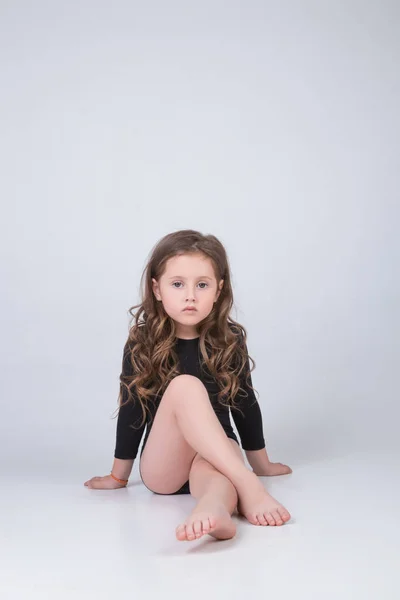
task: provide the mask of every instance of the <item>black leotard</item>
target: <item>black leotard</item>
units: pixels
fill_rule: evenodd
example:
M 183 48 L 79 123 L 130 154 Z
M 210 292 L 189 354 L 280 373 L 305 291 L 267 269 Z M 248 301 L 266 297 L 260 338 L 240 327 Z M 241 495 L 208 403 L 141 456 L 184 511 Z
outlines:
M 189 374 L 197 377 L 203 382 L 208 392 L 210 401 L 219 420 L 228 437 L 238 441 L 231 424 L 230 417 L 231 413 L 239 434 L 243 450 L 258 450 L 265 447 L 263 432 L 262 414 L 254 392 L 246 383 L 246 375 L 250 369 L 249 360 L 247 360 L 247 373 L 242 373 L 240 380 L 241 388 L 247 392 L 247 397 L 242 397 L 242 390 L 235 400 L 239 401 L 243 415 L 237 410 L 223 406 L 216 400 L 219 389 L 214 379 L 208 372 L 205 380 L 200 364 L 199 338 L 188 339 L 176 338 L 175 347 L 178 354 L 181 374 Z M 142 410 L 133 390 L 134 401 L 120 406 L 116 430 L 116 443 L 114 457 L 120 459 L 135 459 L 145 428 L 146 432 L 140 454 L 141 456 L 148 438 L 161 399 L 161 395 L 156 397 L 155 406 L 150 401 L 149 406 L 152 416 L 152 420 L 146 413 L 146 421 L 141 427 L 137 427 L 142 419 Z M 122 364 L 122 375 L 133 375 L 132 367 L 126 345 L 125 345 Z M 127 398 L 127 390 L 123 388 L 123 403 Z M 253 385 L 250 373 L 249 382 Z M 136 430 L 129 426 L 135 424 Z

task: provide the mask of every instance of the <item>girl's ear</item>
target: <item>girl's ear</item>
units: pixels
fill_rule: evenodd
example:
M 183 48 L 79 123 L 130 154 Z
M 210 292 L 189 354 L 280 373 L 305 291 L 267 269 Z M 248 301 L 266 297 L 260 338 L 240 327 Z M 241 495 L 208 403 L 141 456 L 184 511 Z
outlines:
M 152 280 L 152 285 L 153 291 L 155 295 L 157 300 L 161 300 L 161 298 L 159 292 L 159 286 L 157 282 L 153 277 Z
M 224 281 L 222 278 L 219 283 L 219 290 L 218 290 L 215 302 L 216 302 L 216 301 L 219 297 L 220 294 L 223 287 Z

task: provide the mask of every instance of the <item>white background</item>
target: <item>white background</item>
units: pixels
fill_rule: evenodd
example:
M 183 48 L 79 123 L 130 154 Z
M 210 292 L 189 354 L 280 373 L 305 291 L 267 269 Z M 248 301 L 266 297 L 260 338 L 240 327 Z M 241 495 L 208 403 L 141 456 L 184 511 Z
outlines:
M 398 462 L 399 336 L 399 4 L 391 1 L 293 2 L 125 2 L 108 2 L 4 2 L 0 3 L 1 135 L 1 372 L 0 467 L 5 476 L 64 478 L 81 486 L 88 477 L 110 473 L 114 451 L 117 401 L 123 348 L 128 332 L 128 308 L 140 301 L 139 280 L 152 247 L 165 233 L 190 228 L 218 236 L 227 249 L 232 271 L 236 311 L 231 315 L 248 329 L 248 350 L 258 365 L 252 375 L 262 409 L 267 446 L 272 458 L 295 467 L 369 451 L 377 460 L 384 455 Z

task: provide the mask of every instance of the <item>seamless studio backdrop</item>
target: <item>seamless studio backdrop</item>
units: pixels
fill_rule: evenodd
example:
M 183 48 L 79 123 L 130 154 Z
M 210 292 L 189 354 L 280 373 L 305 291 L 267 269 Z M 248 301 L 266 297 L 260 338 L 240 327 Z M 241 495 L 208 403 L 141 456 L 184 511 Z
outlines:
M 294 467 L 373 452 L 375 470 L 381 461 L 398 463 L 397 431 L 399 416 L 399 233 L 399 67 L 398 6 L 393 2 L 285 3 L 116 2 L 2 3 L 0 68 L 2 73 L 0 158 L 2 167 L 1 274 L 1 475 L 78 483 L 110 472 L 114 450 L 117 400 L 123 347 L 128 331 L 128 308 L 139 301 L 139 278 L 151 248 L 165 233 L 186 227 L 217 235 L 226 246 L 231 264 L 236 305 L 232 316 L 247 328 L 249 351 L 258 365 L 252 375 L 263 414 L 267 447 L 271 457 Z M 137 461 L 132 476 L 138 477 Z
M 257 597 L 338 600 L 394 600 L 399 598 L 398 569 L 400 481 L 399 402 L 399 193 L 400 19 L 398 2 L 378 1 L 211 2 L 98 0 L 36 1 L 0 2 L 0 199 L 1 322 L 0 535 L 4 548 L 0 571 L 0 596 L 12 600 L 43 598 L 101 600 L 133 598 L 182 597 L 240 600 L 252 590 Z M 151 494 L 140 480 L 137 458 L 126 490 L 89 490 L 83 482 L 110 473 L 113 463 L 122 354 L 128 332 L 129 308 L 140 301 L 140 277 L 152 248 L 163 235 L 181 228 L 215 234 L 227 248 L 235 301 L 232 317 L 247 328 L 249 352 L 257 364 L 252 377 L 262 412 L 267 450 L 271 460 L 291 465 L 292 475 L 264 478 L 267 490 L 291 512 L 292 520 L 281 527 L 257 527 L 237 518 L 237 536 L 221 543 L 207 535 L 195 542 L 176 541 L 175 530 L 196 505 L 193 496 L 164 497 Z

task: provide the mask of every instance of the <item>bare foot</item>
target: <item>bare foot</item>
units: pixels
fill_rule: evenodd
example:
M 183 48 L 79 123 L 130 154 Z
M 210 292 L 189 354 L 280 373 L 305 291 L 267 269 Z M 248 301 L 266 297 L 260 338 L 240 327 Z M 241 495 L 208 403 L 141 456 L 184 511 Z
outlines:
M 176 536 L 179 541 L 192 541 L 201 537 L 206 534 L 213 536 L 214 538 L 224 540 L 232 538 L 236 533 L 236 526 L 232 520 L 229 512 L 223 504 L 210 503 L 208 508 L 206 505 L 197 505 L 188 518 L 176 528 Z
M 271 496 L 266 490 L 258 478 L 251 473 L 254 478 L 248 480 L 238 493 L 239 498 L 237 508 L 238 512 L 249 520 L 249 522 L 255 525 L 262 525 L 279 526 L 290 520 L 291 516 L 287 509 Z

